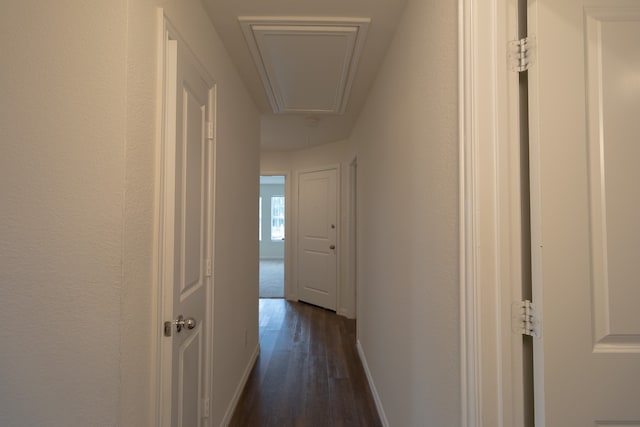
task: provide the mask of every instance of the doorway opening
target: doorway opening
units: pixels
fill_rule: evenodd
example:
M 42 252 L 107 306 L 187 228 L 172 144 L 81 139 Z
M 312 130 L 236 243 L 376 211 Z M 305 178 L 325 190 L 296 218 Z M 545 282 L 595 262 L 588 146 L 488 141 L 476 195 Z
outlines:
M 260 249 L 259 288 L 259 298 L 285 298 L 285 218 L 286 208 L 285 191 L 286 177 L 282 175 L 262 175 L 260 179 L 259 214 L 259 245 Z

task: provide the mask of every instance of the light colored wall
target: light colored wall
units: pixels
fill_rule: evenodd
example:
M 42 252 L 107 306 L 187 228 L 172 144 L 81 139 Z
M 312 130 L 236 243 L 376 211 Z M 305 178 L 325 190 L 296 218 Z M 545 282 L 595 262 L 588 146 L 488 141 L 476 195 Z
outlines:
M 340 192 L 339 196 L 340 212 L 340 225 L 338 251 L 339 261 L 338 266 L 339 288 L 338 313 L 351 318 L 355 317 L 355 291 L 354 284 L 349 281 L 348 270 L 349 256 L 348 249 L 347 216 L 349 175 L 348 170 L 350 164 L 355 157 L 355 150 L 353 144 L 346 140 L 300 150 L 278 152 L 274 151 L 265 151 L 261 153 L 260 167 L 262 173 L 271 172 L 290 172 L 291 187 L 293 191 L 289 201 L 291 209 L 288 232 L 291 237 L 288 241 L 287 250 L 290 254 L 288 259 L 295 264 L 297 210 L 297 172 L 334 165 L 338 165 L 340 170 Z M 288 276 L 294 279 L 290 285 L 293 289 L 287 289 L 287 298 L 297 299 L 295 287 L 295 272 L 292 265 L 287 266 Z
M 292 165 L 292 151 L 262 151 L 260 155 L 260 166 L 261 174 L 275 172 L 279 173 L 291 171 Z
M 122 269 L 125 123 L 126 59 L 126 1 L 102 2 L 25 0 L 5 3 L 0 18 L 3 80 L 0 84 L 0 127 L 2 135 L 0 162 L 0 319 L 0 425 L 7 427 L 38 426 L 114 426 L 118 424 L 120 373 L 120 301 L 123 294 Z
M 454 0 L 409 0 L 397 33 L 350 139 L 357 146 L 358 156 L 359 275 L 358 298 L 358 336 L 386 417 L 391 426 L 455 426 L 461 424 L 459 351 L 458 202 L 457 97 L 457 8 Z
M 154 426 L 152 407 L 154 399 L 153 338 L 159 327 L 152 322 L 154 218 L 157 183 L 157 66 L 158 6 L 163 6 L 169 18 L 218 83 L 218 138 L 216 195 L 215 328 L 217 344 L 214 359 L 214 425 L 219 425 L 257 343 L 258 246 L 255 239 L 259 165 L 259 116 L 198 0 L 147 0 L 100 3 L 68 0 L 51 4 L 28 0 L 8 4 L 0 18 L 0 24 L 7 36 L 0 39 L 4 59 L 0 111 L 0 127 L 3 131 L 0 165 L 0 217 L 0 318 L 7 327 L 0 332 L 0 426 Z
M 260 252 L 260 259 L 284 259 L 284 241 L 280 240 L 275 241 L 271 240 L 271 196 L 285 196 L 285 184 L 260 184 L 260 195 L 262 198 L 262 239 L 259 244 Z M 285 225 L 287 220 L 285 212 Z

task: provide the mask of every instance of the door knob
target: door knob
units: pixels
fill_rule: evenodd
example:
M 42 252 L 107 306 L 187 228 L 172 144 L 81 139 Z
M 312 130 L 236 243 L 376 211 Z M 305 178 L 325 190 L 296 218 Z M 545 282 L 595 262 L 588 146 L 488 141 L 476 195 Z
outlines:
M 335 245 L 331 245 L 328 247 L 332 250 L 336 249 L 335 248 Z
M 172 331 L 172 327 L 175 325 L 178 333 L 180 333 L 183 328 L 190 329 L 194 329 L 196 326 L 196 322 L 194 318 L 190 317 L 185 319 L 183 315 L 179 315 L 176 320 L 170 321 L 164 321 L 164 335 L 170 338 Z

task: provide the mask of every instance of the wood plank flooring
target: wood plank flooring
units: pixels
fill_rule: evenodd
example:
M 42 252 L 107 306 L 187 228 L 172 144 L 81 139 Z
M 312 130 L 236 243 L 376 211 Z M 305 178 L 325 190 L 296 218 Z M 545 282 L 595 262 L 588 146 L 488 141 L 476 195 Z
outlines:
M 238 404 L 230 425 L 240 427 L 284 427 L 363 426 L 370 427 L 381 426 L 370 390 L 356 349 L 355 322 L 329 311 L 306 304 L 286 301 L 282 299 L 260 299 L 260 338 L 261 352 Z

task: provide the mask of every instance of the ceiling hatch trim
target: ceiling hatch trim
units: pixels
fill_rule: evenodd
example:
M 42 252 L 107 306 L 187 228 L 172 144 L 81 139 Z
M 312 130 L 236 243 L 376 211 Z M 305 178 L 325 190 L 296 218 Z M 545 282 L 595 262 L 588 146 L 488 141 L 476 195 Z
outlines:
M 238 18 L 274 113 L 335 114 L 344 114 L 349 96 L 365 41 L 370 19 L 366 18 L 268 17 L 247 17 Z

